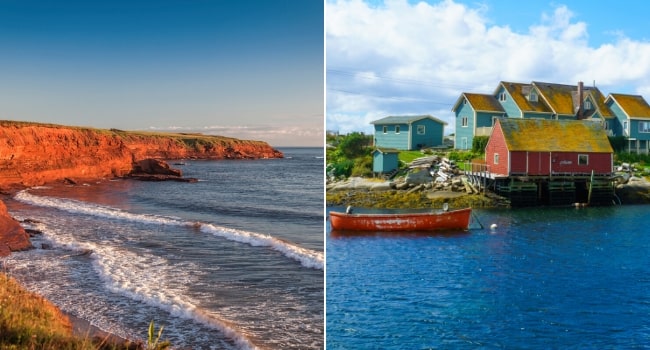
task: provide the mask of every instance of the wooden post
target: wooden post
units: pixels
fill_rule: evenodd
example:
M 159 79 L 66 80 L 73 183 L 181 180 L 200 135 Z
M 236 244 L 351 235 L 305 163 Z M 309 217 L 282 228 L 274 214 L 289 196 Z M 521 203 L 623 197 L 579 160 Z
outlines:
M 592 194 L 592 190 L 594 178 L 594 170 L 592 170 L 591 175 L 589 186 L 588 195 L 588 199 L 587 204 L 590 204 Z

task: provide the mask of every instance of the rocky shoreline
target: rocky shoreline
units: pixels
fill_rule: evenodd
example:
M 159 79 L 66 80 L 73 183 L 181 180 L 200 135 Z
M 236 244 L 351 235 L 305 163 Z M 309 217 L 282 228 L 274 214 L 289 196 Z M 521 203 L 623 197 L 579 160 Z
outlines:
M 195 178 L 184 178 L 180 169 L 174 169 L 160 159 L 246 159 L 283 158 L 283 154 L 264 142 L 198 134 L 175 134 L 131 132 L 114 129 L 108 130 L 14 121 L 0 121 L 0 193 L 10 197 L 20 190 L 33 186 L 51 183 L 63 183 L 73 185 L 87 181 L 109 178 L 127 178 L 143 181 L 170 181 L 197 182 Z M 12 252 L 33 249 L 29 232 L 8 213 L 2 197 L 0 200 L 0 257 L 8 256 Z M 71 315 L 67 315 L 73 325 L 74 334 L 84 339 L 88 337 L 115 344 L 114 348 L 143 348 L 143 344 L 130 342 L 100 330 L 84 320 Z
M 433 185 L 428 185 L 412 183 L 408 185 L 408 180 L 388 181 L 372 178 L 353 177 L 342 181 L 331 182 L 326 185 L 326 206 L 349 206 L 372 208 L 414 209 L 425 208 L 441 208 L 444 202 L 453 208 L 471 207 L 476 208 L 506 208 L 510 205 L 506 199 L 490 192 L 480 193 L 467 189 L 460 178 L 457 183 L 446 188 L 438 188 Z M 650 204 L 650 181 L 641 177 L 630 177 L 626 182 L 617 185 L 615 192 L 622 205 L 637 204 Z

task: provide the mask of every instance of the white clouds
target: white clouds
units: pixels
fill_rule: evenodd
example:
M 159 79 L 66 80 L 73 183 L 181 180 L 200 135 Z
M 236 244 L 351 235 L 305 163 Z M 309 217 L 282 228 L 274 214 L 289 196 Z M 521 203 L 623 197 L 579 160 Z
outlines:
M 550 14 L 539 13 L 540 23 L 531 23 L 526 33 L 516 33 L 507 26 L 494 25 L 486 15 L 486 7 L 471 7 L 449 0 L 433 3 L 419 2 L 413 5 L 404 0 L 386 0 L 384 4 L 373 6 L 358 0 L 328 2 L 326 6 L 327 103 L 326 129 L 344 132 L 355 130 L 372 132 L 370 121 L 389 115 L 408 114 L 432 114 L 450 123 L 446 132 L 452 132 L 454 126 L 451 111 L 452 106 L 462 91 L 491 93 L 500 80 L 527 82 L 533 80 L 563 83 L 596 82 L 603 92 L 640 93 L 650 91 L 650 43 L 635 41 L 620 35 L 614 42 L 595 47 L 589 47 L 588 23 L 574 20 L 574 14 L 568 6 L 560 5 Z
M 275 147 L 292 147 L 296 146 L 319 147 L 323 145 L 324 139 L 324 133 L 322 125 L 296 125 L 296 123 L 290 123 L 286 125 L 260 125 L 252 126 L 230 125 L 215 125 L 198 127 L 186 126 L 151 126 L 148 130 L 182 133 L 180 132 L 193 133 L 201 133 L 209 135 L 216 135 L 241 139 L 246 140 L 257 140 L 264 141 Z

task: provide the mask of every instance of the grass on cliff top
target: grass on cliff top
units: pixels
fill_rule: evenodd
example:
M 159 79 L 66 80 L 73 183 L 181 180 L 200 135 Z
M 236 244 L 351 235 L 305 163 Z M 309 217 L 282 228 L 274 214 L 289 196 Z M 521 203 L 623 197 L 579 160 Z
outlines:
M 12 278 L 0 272 L 0 350 L 11 349 L 40 349 L 47 350 L 64 349 L 77 350 L 142 348 L 141 344 L 134 343 L 116 344 L 111 344 L 99 339 L 81 338 L 73 336 L 71 322 L 61 311 L 48 301 L 36 294 L 26 290 Z
M 0 120 L 0 127 L 20 127 L 37 126 L 51 128 L 60 128 L 84 131 L 90 131 L 102 134 L 117 135 L 124 137 L 134 136 L 137 137 L 152 137 L 169 138 L 177 140 L 191 146 L 196 143 L 203 144 L 207 144 L 221 142 L 230 142 L 239 141 L 256 144 L 266 142 L 251 140 L 243 140 L 235 138 L 217 135 L 207 135 L 200 133 L 181 133 L 150 131 L 129 131 L 117 129 L 102 129 L 80 126 L 68 126 L 55 124 L 4 120 Z

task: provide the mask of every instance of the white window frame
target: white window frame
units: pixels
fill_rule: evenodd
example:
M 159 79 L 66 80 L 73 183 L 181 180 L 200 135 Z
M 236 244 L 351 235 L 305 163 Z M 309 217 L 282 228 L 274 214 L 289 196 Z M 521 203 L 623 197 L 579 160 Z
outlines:
M 650 121 L 638 121 L 638 132 L 641 133 L 650 133 Z
M 426 133 L 426 129 L 425 125 L 417 125 L 417 134 L 420 135 L 425 135 Z
M 400 127 L 401 126 L 397 125 L 395 127 L 395 134 L 400 134 Z
M 493 165 L 494 164 L 499 164 L 499 155 L 498 153 L 494 153 Z
M 467 118 L 466 116 L 461 118 L 461 127 L 468 127 L 468 116 Z
M 535 90 L 534 89 L 530 91 L 529 96 L 529 101 L 534 102 L 538 102 L 538 96 Z
M 505 92 L 501 92 L 499 95 L 499 101 L 503 102 L 507 100 L 507 96 Z
M 586 110 L 590 110 L 592 109 L 592 105 L 590 100 L 585 100 L 584 103 L 584 109 Z
M 383 126 L 383 134 L 387 134 L 388 132 L 388 128 L 387 126 Z
M 589 155 L 587 154 L 578 154 L 578 160 L 577 164 L 580 166 L 585 166 L 589 165 Z
M 628 131 L 629 124 L 627 120 L 626 119 L 623 123 L 623 132 L 625 136 L 629 135 L 629 129 Z

